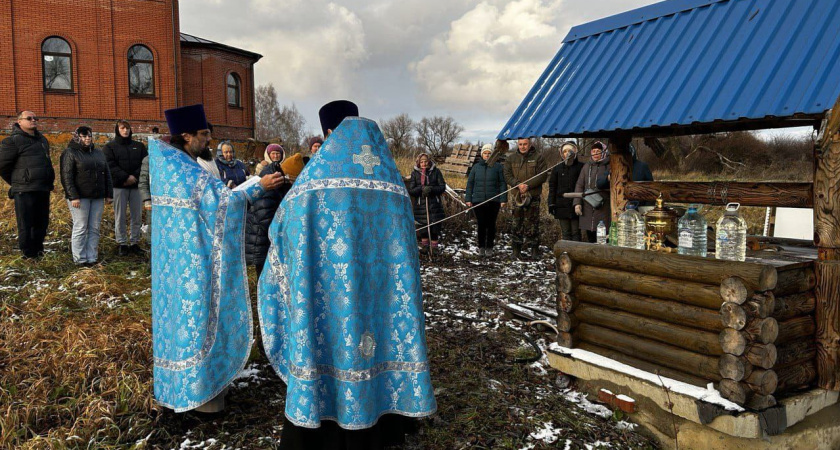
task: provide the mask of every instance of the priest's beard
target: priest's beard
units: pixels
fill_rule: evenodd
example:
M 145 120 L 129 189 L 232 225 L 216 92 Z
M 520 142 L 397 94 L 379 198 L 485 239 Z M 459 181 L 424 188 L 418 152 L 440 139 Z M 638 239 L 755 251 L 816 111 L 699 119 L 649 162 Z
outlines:
M 211 161 L 213 159 L 211 151 L 209 147 L 205 147 L 200 151 L 198 152 L 197 157 L 207 161 Z

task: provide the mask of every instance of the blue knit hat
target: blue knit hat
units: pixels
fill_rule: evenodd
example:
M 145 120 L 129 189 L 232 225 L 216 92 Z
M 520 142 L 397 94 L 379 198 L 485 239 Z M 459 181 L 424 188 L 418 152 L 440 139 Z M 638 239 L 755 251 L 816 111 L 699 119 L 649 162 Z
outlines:
M 171 135 L 178 135 L 182 133 L 190 133 L 202 130 L 209 129 L 209 125 L 206 119 L 204 108 L 202 104 L 193 105 L 166 110 L 164 112 Z

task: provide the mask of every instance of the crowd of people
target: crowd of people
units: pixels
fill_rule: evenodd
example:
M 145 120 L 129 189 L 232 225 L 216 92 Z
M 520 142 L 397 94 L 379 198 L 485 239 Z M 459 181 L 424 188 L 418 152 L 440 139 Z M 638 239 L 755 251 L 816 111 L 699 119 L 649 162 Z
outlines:
M 87 126 L 80 126 L 73 131 L 72 137 L 59 159 L 59 177 L 72 219 L 71 250 L 73 262 L 80 266 L 92 266 L 99 263 L 100 232 L 105 204 L 113 203 L 117 253 L 121 256 L 145 253 L 140 244 L 143 235 L 145 210 L 147 228 L 151 223 L 152 197 L 149 180 L 148 150 L 144 143 L 134 138 L 131 124 L 123 119 L 115 123 L 114 138 L 100 148 L 95 144 L 93 130 Z M 56 182 L 48 140 L 38 129 L 39 118 L 31 111 L 21 111 L 13 127 L 11 135 L 0 143 L 0 177 L 10 185 L 9 196 L 14 201 L 18 232 L 18 244 L 24 259 L 38 259 L 44 255 L 44 242 L 50 223 L 50 197 Z M 250 207 L 248 222 L 248 261 L 261 270 L 267 250 L 267 228 L 279 203 L 310 157 L 298 154 L 286 159 L 285 150 L 279 143 L 266 147 L 265 158 L 257 167 L 257 174 L 282 173 L 284 181 L 283 188 Z M 231 141 L 221 141 L 214 157 L 207 148 L 196 159 L 198 165 L 228 186 L 232 190 L 252 177 L 249 167 L 241 160 L 236 158 L 235 149 Z M 324 141 L 319 136 L 310 140 L 310 151 L 313 155 Z M 169 136 L 154 135 L 168 141 Z

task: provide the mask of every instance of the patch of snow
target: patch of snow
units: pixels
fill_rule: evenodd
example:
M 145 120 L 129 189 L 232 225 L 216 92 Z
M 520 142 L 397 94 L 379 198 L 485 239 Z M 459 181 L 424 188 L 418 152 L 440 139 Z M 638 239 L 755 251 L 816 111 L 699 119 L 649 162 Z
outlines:
M 619 400 L 621 400 L 630 403 L 635 403 L 635 400 L 625 395 L 619 395 L 615 397 Z
M 611 448 L 611 444 L 607 442 L 595 441 L 597 442 L 595 442 L 591 444 L 584 444 L 586 450 L 592 450 L 598 448 Z
M 548 444 L 551 444 L 557 441 L 562 433 L 562 429 L 555 428 L 551 422 L 544 423 L 542 428 L 528 435 L 533 439 L 542 441 Z
M 606 407 L 605 406 L 591 403 L 586 397 L 586 395 L 580 392 L 569 390 L 568 389 L 563 392 L 564 397 L 571 402 L 577 404 L 582 409 L 588 413 L 596 415 L 605 418 L 609 418 L 613 416 L 613 411 Z
M 717 390 L 700 387 L 647 372 L 594 353 L 579 349 L 573 349 L 565 348 L 556 343 L 552 343 L 549 347 L 551 351 L 583 361 L 604 368 L 615 371 L 650 382 L 657 386 L 663 386 L 675 393 L 688 396 L 708 403 L 718 405 L 729 411 L 741 412 L 746 411 L 741 406 L 723 398 Z
M 620 430 L 633 431 L 637 428 L 638 425 L 636 424 L 624 421 L 620 421 L 616 424 L 616 428 Z

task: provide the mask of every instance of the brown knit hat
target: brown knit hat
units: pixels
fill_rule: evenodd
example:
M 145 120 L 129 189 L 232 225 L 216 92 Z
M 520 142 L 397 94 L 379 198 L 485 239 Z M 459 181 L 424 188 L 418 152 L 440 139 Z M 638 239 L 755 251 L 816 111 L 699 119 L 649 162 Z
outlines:
M 299 153 L 297 153 L 287 158 L 282 162 L 281 167 L 283 171 L 291 180 L 295 180 L 302 171 L 304 167 L 303 156 Z

